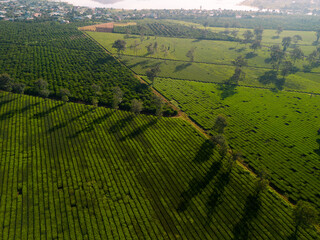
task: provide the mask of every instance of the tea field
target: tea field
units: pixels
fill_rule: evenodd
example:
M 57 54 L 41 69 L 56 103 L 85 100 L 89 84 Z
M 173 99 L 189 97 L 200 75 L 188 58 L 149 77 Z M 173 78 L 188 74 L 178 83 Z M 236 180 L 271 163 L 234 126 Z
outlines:
M 217 115 L 222 114 L 227 117 L 228 125 L 225 133 L 232 147 L 243 152 L 245 160 L 253 170 L 257 171 L 264 166 L 270 171 L 271 183 L 280 193 L 285 194 L 293 203 L 301 198 L 312 202 L 320 207 L 320 184 L 319 180 L 320 174 L 320 137 L 317 131 L 320 126 L 320 96 L 308 94 L 289 92 L 272 92 L 268 90 L 243 87 L 224 87 L 219 85 L 168 79 L 158 79 L 155 84 L 155 88 L 165 95 L 169 100 L 173 100 L 195 121 L 214 135 L 214 123 Z
M 128 112 L 71 103 L 67 103 L 29 96 L 0 92 L 0 239 L 205 239 L 288 239 L 294 237 L 294 228 L 292 218 L 292 208 L 270 189 L 257 196 L 254 193 L 255 178 L 241 167 L 235 165 L 231 171 L 227 170 L 226 159 L 222 159 L 215 147 L 186 122 L 176 118 L 159 118 L 143 115 L 136 116 Z M 299 239 L 320 239 L 312 228 L 305 231 L 302 227 L 298 234 Z

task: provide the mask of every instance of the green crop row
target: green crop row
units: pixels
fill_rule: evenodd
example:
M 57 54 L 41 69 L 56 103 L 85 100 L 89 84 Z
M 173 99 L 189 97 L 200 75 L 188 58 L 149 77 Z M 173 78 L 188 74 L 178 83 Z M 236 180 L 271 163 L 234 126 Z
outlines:
M 214 122 L 217 115 L 222 114 L 227 117 L 228 125 L 226 132 L 230 145 L 234 148 L 243 152 L 245 160 L 255 172 L 265 166 L 270 172 L 271 181 L 278 191 L 287 195 L 294 203 L 299 199 L 307 199 L 317 205 L 319 204 L 319 195 L 320 185 L 318 180 L 319 176 L 319 136 L 317 132 L 320 126 L 319 103 L 319 96 L 315 95 L 289 92 L 272 92 L 268 90 L 240 87 L 224 88 L 218 85 L 206 83 L 188 82 L 182 80 L 158 79 L 155 83 L 155 87 L 170 100 L 174 100 L 179 106 L 184 111 L 201 126 L 214 134 Z
M 0 239 L 22 239 L 27 237 L 37 239 L 59 238 L 65 239 L 235 239 L 242 237 L 250 239 L 285 239 L 292 235 L 294 228 L 292 217 L 292 208 L 272 192 L 266 191 L 254 199 L 254 177 L 237 165 L 230 173 L 226 168 L 226 160 L 222 159 L 215 147 L 188 124 L 180 119 L 158 118 L 150 116 L 135 116 L 131 113 L 70 103 L 66 103 L 33 97 L 0 92 L 0 219 Z M 311 229 L 305 230 L 301 228 L 298 239 L 315 239 L 318 235 Z

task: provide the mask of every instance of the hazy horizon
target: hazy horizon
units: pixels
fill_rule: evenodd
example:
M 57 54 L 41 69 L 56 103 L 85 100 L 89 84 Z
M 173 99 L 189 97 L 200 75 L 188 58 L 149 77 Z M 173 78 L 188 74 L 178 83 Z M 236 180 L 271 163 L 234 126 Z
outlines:
M 238 6 L 244 0 L 202 0 L 198 1 L 190 0 L 175 0 L 177 1 L 167 0 L 158 1 L 150 0 L 66 0 L 64 1 L 72 4 L 76 6 L 85 6 L 94 8 L 95 7 L 113 8 L 126 9 L 182 9 L 200 9 L 200 5 L 204 9 L 208 10 L 221 8 L 221 9 L 244 10 L 253 10 L 256 8 L 245 6 Z

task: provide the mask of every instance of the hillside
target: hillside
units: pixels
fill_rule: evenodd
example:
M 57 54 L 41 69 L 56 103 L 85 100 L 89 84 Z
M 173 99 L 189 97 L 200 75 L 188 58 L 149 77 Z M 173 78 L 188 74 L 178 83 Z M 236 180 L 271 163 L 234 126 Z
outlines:
M 262 9 L 288 9 L 286 10 L 292 9 L 296 10 L 315 9 L 319 9 L 320 7 L 320 1 L 318 0 L 294 0 L 296 1 L 289 0 L 285 0 L 281 1 L 277 0 L 246 0 L 241 3 L 241 5 L 250 6 L 256 7 Z
M 0 92 L 0 221 L 0 239 L 179 239 L 286 239 L 294 237 L 294 227 L 292 219 L 292 208 L 274 193 L 270 191 L 255 193 L 255 178 L 237 165 L 229 169 L 227 159 L 222 159 L 216 148 L 185 122 L 179 119 L 165 118 L 158 119 L 151 116 L 135 116 L 128 112 L 107 109 L 78 104 L 61 102 L 34 97 Z M 298 233 L 299 239 L 317 239 L 316 233 L 310 229 L 306 231 L 301 228 Z

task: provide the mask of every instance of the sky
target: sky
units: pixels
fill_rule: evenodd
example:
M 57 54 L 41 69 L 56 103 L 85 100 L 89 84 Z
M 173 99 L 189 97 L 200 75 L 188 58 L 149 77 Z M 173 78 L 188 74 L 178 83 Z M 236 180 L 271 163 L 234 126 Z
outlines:
M 221 8 L 223 9 L 246 10 L 254 9 L 253 8 L 242 6 L 237 5 L 244 0 L 64 0 L 74 5 L 80 6 L 97 7 L 133 9 L 182 9 L 180 8 L 187 9 L 199 9 L 201 5 L 203 9 L 217 9 Z

